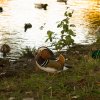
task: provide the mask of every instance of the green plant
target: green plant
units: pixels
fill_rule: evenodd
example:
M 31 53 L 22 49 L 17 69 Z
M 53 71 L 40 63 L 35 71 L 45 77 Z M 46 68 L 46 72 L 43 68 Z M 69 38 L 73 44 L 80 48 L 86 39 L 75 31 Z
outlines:
M 22 56 L 20 57 L 25 57 L 34 58 L 35 51 L 36 49 L 35 48 L 31 48 L 26 46 L 27 47 L 23 49 L 20 55 Z
M 71 25 L 69 21 L 72 16 L 73 12 L 74 11 L 68 12 L 70 11 L 66 11 L 64 14 L 65 17 L 66 18 L 59 22 L 59 24 L 57 26 L 57 28 L 60 28 L 61 30 L 59 34 L 56 34 L 55 32 L 48 30 L 47 32 L 47 36 L 46 43 L 48 40 L 51 44 L 52 47 L 53 45 L 56 50 L 60 50 L 64 48 L 64 47 L 68 47 L 67 48 L 74 44 L 74 40 L 75 39 L 71 38 L 75 36 L 75 32 L 72 30 L 73 29 L 71 28 L 76 26 L 72 24 Z

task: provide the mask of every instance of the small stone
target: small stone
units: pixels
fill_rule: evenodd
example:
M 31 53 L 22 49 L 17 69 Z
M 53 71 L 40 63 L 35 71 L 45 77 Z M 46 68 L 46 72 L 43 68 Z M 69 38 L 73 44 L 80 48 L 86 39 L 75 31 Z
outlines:
M 34 100 L 34 98 L 23 98 L 23 100 Z
M 15 100 L 15 97 L 11 97 L 7 100 Z

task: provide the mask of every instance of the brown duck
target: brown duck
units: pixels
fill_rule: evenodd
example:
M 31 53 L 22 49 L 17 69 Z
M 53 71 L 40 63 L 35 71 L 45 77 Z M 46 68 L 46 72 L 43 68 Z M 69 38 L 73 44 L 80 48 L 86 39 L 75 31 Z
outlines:
M 36 64 L 38 68 L 44 71 L 51 73 L 58 73 L 62 71 L 63 71 L 65 62 L 65 58 L 61 53 L 56 59 L 52 59 L 54 58 L 54 55 L 52 51 L 46 47 L 40 47 L 37 52 L 36 59 Z

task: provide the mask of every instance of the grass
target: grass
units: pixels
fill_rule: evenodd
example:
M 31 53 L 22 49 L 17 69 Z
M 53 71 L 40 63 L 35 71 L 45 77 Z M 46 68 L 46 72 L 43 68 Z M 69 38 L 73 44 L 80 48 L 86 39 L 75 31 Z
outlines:
M 31 49 L 31 48 L 26 46 L 26 48 L 22 49 L 22 53 L 21 51 L 20 56 L 21 57 L 34 58 L 35 52 L 36 51 L 35 47 Z
M 49 75 L 45 72 L 39 71 L 41 72 L 36 72 L 32 70 L 20 70 L 17 74 L 13 76 L 0 78 L 0 100 L 7 100 L 11 99 L 16 100 L 23 100 L 23 98 L 34 98 L 34 100 L 99 100 L 100 98 L 100 59 L 93 59 L 91 56 L 91 48 L 97 47 L 99 50 L 97 42 L 94 44 L 87 46 L 78 46 L 71 48 L 67 52 L 63 52 L 67 59 L 68 57 L 67 63 L 71 64 L 72 66 L 72 68 L 65 71 L 56 75 Z M 28 64 L 27 67 L 29 67 Z

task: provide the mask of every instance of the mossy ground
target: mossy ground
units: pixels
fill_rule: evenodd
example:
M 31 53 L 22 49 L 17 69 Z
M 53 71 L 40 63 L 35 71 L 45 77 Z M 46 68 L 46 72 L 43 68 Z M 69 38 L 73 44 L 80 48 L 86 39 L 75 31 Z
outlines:
M 100 51 L 100 44 L 96 43 L 93 43 L 95 44 L 85 46 L 81 45 L 78 45 L 69 49 L 67 52 L 63 52 L 64 56 L 68 59 L 67 60 L 66 62 L 71 65 L 72 65 L 72 68 L 62 72 L 63 73 L 48 75 L 48 73 L 40 71 L 41 72 L 35 72 L 33 68 L 28 64 L 23 67 L 18 69 L 16 74 L 10 75 L 9 77 L 3 76 L 5 77 L 0 77 L 0 100 L 25 100 L 25 98 L 30 98 L 26 100 L 100 100 L 100 59 L 94 59 L 91 57 L 91 53 L 92 49 L 99 49 Z

